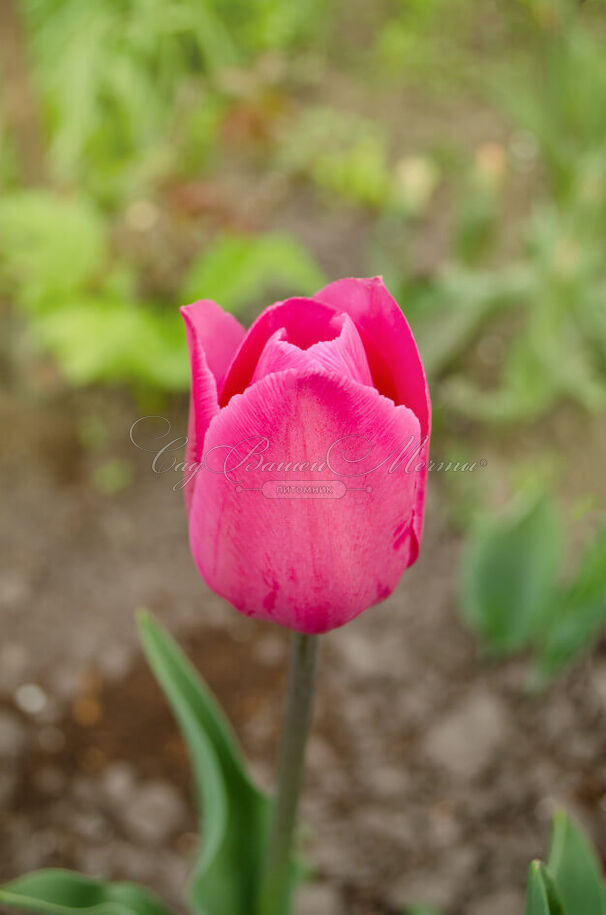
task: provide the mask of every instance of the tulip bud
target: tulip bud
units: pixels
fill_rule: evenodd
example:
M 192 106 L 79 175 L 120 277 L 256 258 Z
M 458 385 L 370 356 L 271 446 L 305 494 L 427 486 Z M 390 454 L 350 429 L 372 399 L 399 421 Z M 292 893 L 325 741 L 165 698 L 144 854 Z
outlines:
M 186 490 L 191 548 L 198 569 L 209 586 L 245 614 L 272 621 L 301 632 L 318 633 L 340 626 L 392 592 L 404 570 L 417 559 L 422 534 L 430 425 L 430 401 L 422 362 L 406 319 L 380 279 L 346 279 L 332 283 L 311 299 L 293 298 L 267 308 L 247 332 L 212 301 L 202 300 L 183 308 L 193 377 L 186 462 L 197 471 L 189 474 Z

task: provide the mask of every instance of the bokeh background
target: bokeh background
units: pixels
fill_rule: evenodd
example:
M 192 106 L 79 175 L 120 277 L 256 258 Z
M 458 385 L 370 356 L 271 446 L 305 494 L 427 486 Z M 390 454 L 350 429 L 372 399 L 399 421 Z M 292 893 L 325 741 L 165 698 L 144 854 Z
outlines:
M 178 305 L 210 296 L 248 323 L 267 303 L 290 294 L 312 293 L 330 278 L 381 273 L 414 327 L 430 377 L 435 427 L 426 536 L 421 558 L 387 602 L 324 639 L 324 660 L 303 813 L 315 881 L 301 896 L 304 915 L 393 915 L 421 902 L 449 915 L 520 915 L 528 862 L 546 850 L 551 812 L 563 804 L 585 824 L 601 854 L 606 854 L 606 474 L 606 8 L 599 0 L 150 0 L 4 0 L 0 6 L 0 453 L 2 504 L 0 537 L 0 879 L 40 866 L 73 866 L 92 874 L 145 881 L 182 912 L 182 889 L 197 829 L 184 746 L 137 647 L 132 614 L 143 605 L 163 619 L 183 642 L 225 706 L 261 782 L 271 784 L 286 660 L 286 633 L 245 620 L 203 587 L 189 555 L 182 502 L 174 473 L 153 473 L 150 453 L 133 447 L 128 432 L 137 417 L 166 416 L 176 436 L 186 433 L 188 367 Z

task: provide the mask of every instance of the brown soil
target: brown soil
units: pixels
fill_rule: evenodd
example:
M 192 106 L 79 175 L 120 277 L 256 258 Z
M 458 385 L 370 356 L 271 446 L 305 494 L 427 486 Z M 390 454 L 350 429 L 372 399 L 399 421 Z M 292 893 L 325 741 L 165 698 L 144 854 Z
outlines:
M 68 866 L 111 878 L 131 878 L 150 885 L 179 910 L 196 828 L 187 758 L 176 727 L 136 645 L 133 611 L 143 604 L 155 612 L 178 637 L 225 706 L 260 782 L 271 785 L 284 680 L 287 637 L 279 628 L 247 621 L 204 588 L 189 557 L 181 496 L 172 491 L 173 480 L 151 472 L 149 456 L 133 448 L 127 436 L 131 422 L 144 412 L 122 397 L 87 393 L 3 410 L 1 554 L 7 562 L 0 578 L 0 836 L 0 879 L 6 880 L 34 867 Z M 439 480 L 432 485 L 423 555 L 390 599 L 324 640 L 316 721 L 309 751 L 309 774 L 303 806 L 308 856 L 316 866 L 316 885 L 301 894 L 301 912 L 322 915 L 396 915 L 405 904 L 426 900 L 452 915 L 520 915 L 528 862 L 546 851 L 551 812 L 563 803 L 584 821 L 601 851 L 605 852 L 606 646 L 602 646 L 539 698 L 525 695 L 526 663 L 521 659 L 496 666 L 479 661 L 473 640 L 457 620 L 454 589 L 459 539 L 446 524 Z M 129 464 L 133 481 L 112 495 L 98 491 L 99 467 L 117 458 Z M 178 431 L 186 420 L 182 403 L 167 403 L 165 411 Z M 104 433 L 93 448 L 88 430 L 92 417 Z

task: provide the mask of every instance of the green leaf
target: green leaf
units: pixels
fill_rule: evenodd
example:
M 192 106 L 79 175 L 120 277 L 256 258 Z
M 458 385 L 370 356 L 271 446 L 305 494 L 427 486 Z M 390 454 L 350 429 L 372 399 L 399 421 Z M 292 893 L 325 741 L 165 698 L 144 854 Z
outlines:
M 43 309 L 65 295 L 82 288 L 102 265 L 106 254 L 106 244 L 103 222 L 89 202 L 82 199 L 71 199 L 46 191 L 27 190 L 13 193 L 0 203 L 1 267 L 8 280 L 18 288 L 18 300 L 24 307 L 35 310 Z
M 471 345 L 489 318 L 499 311 L 509 308 L 527 292 L 530 282 L 527 270 L 515 265 L 508 270 L 498 273 L 472 270 L 459 266 L 449 266 L 442 271 L 418 313 L 412 316 L 415 333 L 428 374 L 433 378 L 449 370 Z
M 213 241 L 192 265 L 185 280 L 181 295 L 182 300 L 189 302 L 201 298 L 211 298 L 227 310 L 237 312 L 247 305 L 262 304 L 262 295 L 268 291 L 279 290 L 291 295 L 309 295 L 326 283 L 325 276 L 304 247 L 292 237 L 270 233 L 262 235 L 250 236 L 225 234 Z
M 73 384 L 80 385 L 99 381 L 118 382 L 141 382 L 167 390 L 184 390 L 190 381 L 185 344 L 177 311 L 166 314 L 159 310 L 110 295 L 72 297 L 55 309 L 37 317 L 34 326 L 34 334 L 44 349 L 50 351 L 68 380 Z
M 543 495 L 531 501 L 522 502 L 516 510 L 494 520 L 490 519 L 478 525 L 470 537 L 463 556 L 461 571 L 460 600 L 464 617 L 494 654 L 503 654 L 518 649 L 527 643 L 535 627 L 544 616 L 555 589 L 561 554 L 563 537 L 562 524 L 553 502 Z
M 252 902 L 256 896 L 262 856 L 266 843 L 270 804 L 268 798 L 249 779 L 242 756 L 233 733 L 218 704 L 195 670 L 166 631 L 146 612 L 139 615 L 139 628 L 146 657 L 172 708 L 188 747 L 192 763 L 202 812 L 203 842 L 189 888 L 190 903 L 197 915 L 250 915 Z
M 531 863 L 530 867 L 527 887 L 526 910 L 526 915 L 565 915 L 562 905 L 553 882 L 543 862 L 536 860 Z
M 540 679 L 544 680 L 554 675 L 590 646 L 606 623 L 606 521 L 604 521 L 582 557 L 578 569 L 571 582 L 560 594 L 542 632 L 537 634 L 537 671 Z
M 589 840 L 580 827 L 563 810 L 554 815 L 552 840 L 548 864 L 548 868 L 563 904 L 565 915 L 606 915 L 606 895 L 601 864 Z
M 32 872 L 0 888 L 0 904 L 15 908 L 22 908 L 40 915 L 70 915 L 77 911 L 84 911 L 98 915 L 168 915 L 168 909 L 148 890 L 129 882 L 109 883 L 65 870 L 50 869 Z

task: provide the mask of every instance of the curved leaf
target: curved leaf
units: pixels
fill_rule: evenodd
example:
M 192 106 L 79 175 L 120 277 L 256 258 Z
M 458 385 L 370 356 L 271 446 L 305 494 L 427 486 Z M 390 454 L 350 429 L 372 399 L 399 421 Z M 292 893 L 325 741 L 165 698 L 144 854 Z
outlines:
M 554 602 L 553 608 L 542 631 L 537 634 L 537 671 L 540 679 L 545 680 L 557 673 L 573 660 L 579 654 L 588 649 L 606 623 L 606 520 L 604 520 L 586 548 L 574 577 Z
M 579 826 L 563 811 L 559 811 L 553 818 L 553 833 L 548 866 L 567 915 L 606 915 L 606 893 L 601 866 L 596 853 L 587 837 Z
M 544 496 L 518 506 L 517 511 L 484 523 L 472 534 L 463 556 L 460 594 L 463 613 L 468 622 L 494 654 L 504 654 L 524 646 L 548 608 L 556 587 L 563 541 L 562 526 L 553 502 Z
M 214 697 L 169 635 L 148 613 L 139 615 L 139 628 L 146 657 L 174 712 L 189 750 L 203 815 L 203 843 L 189 887 L 189 898 L 194 911 L 200 915 L 250 915 L 252 902 L 255 897 L 268 825 L 270 804 L 268 798 L 250 780 L 233 733 Z
M 565 915 L 562 905 L 553 882 L 543 862 L 536 860 L 531 863 L 527 888 L 526 915 Z
M 46 869 L 32 872 L 0 888 L 0 903 L 14 908 L 22 908 L 40 915 L 71 915 L 78 911 L 99 915 L 168 915 L 168 909 L 149 891 L 129 882 L 109 883 L 66 870 L 56 869 Z

